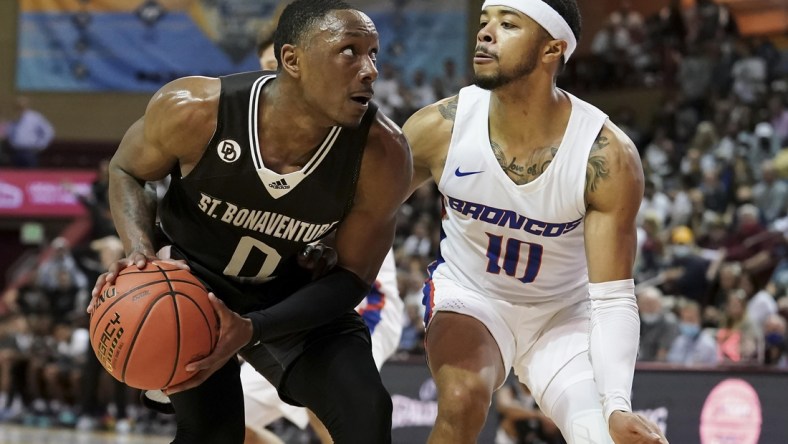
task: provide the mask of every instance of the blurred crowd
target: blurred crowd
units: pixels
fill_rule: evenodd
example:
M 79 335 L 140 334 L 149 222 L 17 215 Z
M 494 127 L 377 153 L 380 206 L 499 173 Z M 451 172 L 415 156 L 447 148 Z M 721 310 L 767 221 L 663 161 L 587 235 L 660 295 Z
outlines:
M 638 218 L 638 253 L 635 272 L 636 292 L 641 319 L 640 361 L 693 366 L 764 366 L 787 369 L 786 326 L 788 311 L 788 49 L 779 50 L 766 38 L 741 38 L 727 10 L 708 0 L 698 0 L 691 9 L 682 9 L 678 0 L 654 16 L 643 18 L 626 3 L 609 17 L 607 26 L 591 37 L 592 52 L 568 67 L 558 83 L 572 91 L 659 86 L 665 92 L 661 106 L 648 125 L 640 125 L 633 106 L 611 111 L 611 117 L 639 147 L 646 178 L 646 190 Z M 89 194 L 78 196 L 90 215 L 93 232 L 73 247 L 66 238 L 57 237 L 43 247 L 40 262 L 29 270 L 22 286 L 4 291 L 0 319 L 0 420 L 44 425 L 54 423 L 85 429 L 113 428 L 119 431 L 173 427 L 165 419 L 139 408 L 136 395 L 110 378 L 101 368 L 89 347 L 85 309 L 92 284 L 107 264 L 124 253 L 111 221 L 107 199 L 107 161 L 97 166 L 98 176 Z M 423 288 L 428 264 L 437 256 L 440 241 L 441 201 L 437 188 L 431 184 L 419 189 L 401 209 L 394 246 L 400 291 L 407 312 L 397 360 L 423 354 Z M 459 73 L 453 60 L 444 60 L 444 74 L 430 80 L 419 70 L 409 79 L 400 79 L 394 66 L 383 62 L 375 89 L 379 107 L 401 125 L 418 108 L 455 93 L 470 81 Z M 551 443 L 554 429 L 535 411 L 526 389 L 509 383 L 495 401 L 505 424 L 507 411 L 529 420 L 528 431 Z M 0 129 L 0 139 L 8 140 L 18 130 L 6 125 Z M 22 159 L 13 166 L 30 166 Z

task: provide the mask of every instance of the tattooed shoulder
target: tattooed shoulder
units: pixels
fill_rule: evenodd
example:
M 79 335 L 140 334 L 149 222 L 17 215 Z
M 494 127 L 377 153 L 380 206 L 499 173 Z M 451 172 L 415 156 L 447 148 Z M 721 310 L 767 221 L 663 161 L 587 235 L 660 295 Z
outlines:
M 610 172 L 607 160 L 601 151 L 609 145 L 609 138 L 600 132 L 591 149 L 588 162 L 586 174 L 586 194 L 596 190 L 600 182 L 608 178 Z
M 591 153 L 593 153 L 602 149 L 608 146 L 609 145 L 609 141 L 608 137 L 602 134 L 602 130 L 600 132 L 597 137 L 597 138 L 593 144 L 591 149 Z
M 458 96 L 453 96 L 447 101 L 439 104 L 438 108 L 441 115 L 444 119 L 449 121 L 454 122 L 456 114 L 458 101 Z

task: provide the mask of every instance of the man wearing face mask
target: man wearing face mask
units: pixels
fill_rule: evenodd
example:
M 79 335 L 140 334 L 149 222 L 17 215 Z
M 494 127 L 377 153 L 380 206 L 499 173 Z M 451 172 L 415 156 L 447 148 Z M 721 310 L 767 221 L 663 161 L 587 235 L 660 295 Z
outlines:
M 713 365 L 718 362 L 717 345 L 715 339 L 705 331 L 701 330 L 701 323 L 700 306 L 696 301 L 682 300 L 679 304 L 680 323 L 678 324 L 679 334 L 674 340 L 667 355 L 667 362 L 689 366 L 698 365 Z
M 772 314 L 766 320 L 763 325 L 765 337 L 765 345 L 764 364 L 779 368 L 788 368 L 788 345 L 785 338 L 786 332 L 786 321 L 780 314 Z
M 640 338 L 639 351 L 637 361 L 651 362 L 655 361 L 664 362 L 671 344 L 678 334 L 678 326 L 674 315 L 663 309 L 663 294 L 657 287 L 646 287 L 637 294 L 637 301 L 640 317 Z
M 709 287 L 709 282 L 705 277 L 711 261 L 699 255 L 694 241 L 694 237 L 691 229 L 685 226 L 674 227 L 671 237 L 671 243 L 669 248 L 670 258 L 667 268 L 661 273 L 663 280 L 662 289 L 665 293 L 679 295 L 702 304 L 706 303 Z

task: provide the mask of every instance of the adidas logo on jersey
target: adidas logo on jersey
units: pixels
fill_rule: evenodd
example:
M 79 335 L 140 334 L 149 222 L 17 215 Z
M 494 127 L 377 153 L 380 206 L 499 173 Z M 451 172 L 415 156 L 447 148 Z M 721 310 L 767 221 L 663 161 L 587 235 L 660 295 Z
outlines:
M 285 179 L 280 179 L 280 180 L 269 183 L 268 185 L 270 188 L 282 190 L 291 188 L 289 184 L 288 185 Z

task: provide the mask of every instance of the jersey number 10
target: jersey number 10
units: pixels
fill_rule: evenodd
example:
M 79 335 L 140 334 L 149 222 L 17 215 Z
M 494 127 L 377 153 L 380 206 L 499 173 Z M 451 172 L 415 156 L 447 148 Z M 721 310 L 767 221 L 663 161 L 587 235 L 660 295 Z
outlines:
M 499 236 L 486 233 L 489 239 L 487 251 L 486 255 L 488 259 L 487 272 L 494 274 L 500 274 L 502 269 L 508 276 L 515 277 L 521 258 L 526 257 L 525 271 L 522 277 L 516 278 L 520 281 L 525 284 L 533 282 L 536 278 L 540 270 L 543 251 L 543 246 L 539 244 L 522 241 L 512 238 L 506 239 L 506 248 L 503 258 L 503 264 L 501 264 L 501 255 L 504 242 L 503 236 Z M 520 254 L 523 245 L 527 245 L 528 249 L 527 255 Z

